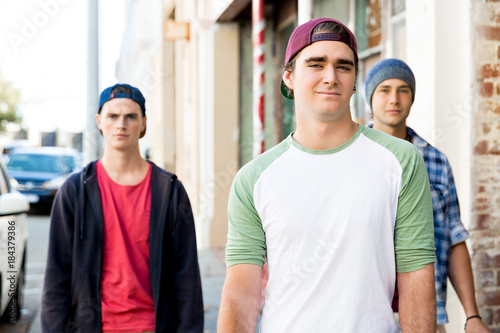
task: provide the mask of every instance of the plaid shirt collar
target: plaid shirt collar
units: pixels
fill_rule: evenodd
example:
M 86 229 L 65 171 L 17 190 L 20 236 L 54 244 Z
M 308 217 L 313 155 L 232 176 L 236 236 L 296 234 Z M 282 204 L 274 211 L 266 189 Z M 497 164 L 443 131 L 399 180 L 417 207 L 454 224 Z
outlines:
M 420 149 L 424 149 L 431 145 L 422 138 L 411 128 L 407 126 L 407 133 L 410 138 L 410 142 L 418 148 Z

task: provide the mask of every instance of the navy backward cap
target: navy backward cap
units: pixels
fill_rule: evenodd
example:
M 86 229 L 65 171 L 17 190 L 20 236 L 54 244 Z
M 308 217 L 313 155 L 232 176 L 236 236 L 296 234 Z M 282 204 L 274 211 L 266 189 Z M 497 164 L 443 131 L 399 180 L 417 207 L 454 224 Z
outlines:
M 138 103 L 142 110 L 143 115 L 145 115 L 146 108 L 145 107 L 145 99 L 139 89 L 127 84 L 117 84 L 107 88 L 102 92 L 100 96 L 98 113 L 100 113 L 103 105 L 110 100 L 116 98 L 128 98 Z M 131 93 L 112 93 L 112 90 L 117 87 L 124 87 L 130 89 Z

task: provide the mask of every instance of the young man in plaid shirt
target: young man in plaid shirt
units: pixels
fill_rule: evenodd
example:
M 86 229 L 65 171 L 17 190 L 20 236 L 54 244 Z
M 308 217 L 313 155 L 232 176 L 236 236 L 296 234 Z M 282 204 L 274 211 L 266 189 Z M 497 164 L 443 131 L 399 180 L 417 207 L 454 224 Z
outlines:
M 467 317 L 466 326 L 466 332 L 489 332 L 481 319 L 476 305 L 473 276 L 469 254 L 465 241 L 468 237 L 468 233 L 462 223 L 460 217 L 459 205 L 451 167 L 445 155 L 437 149 L 429 144 L 406 125 L 406 119 L 409 115 L 415 96 L 415 78 L 411 70 L 403 61 L 396 59 L 386 59 L 375 65 L 368 73 L 366 79 L 366 98 L 373 112 L 373 128 L 379 130 L 408 141 L 415 145 L 424 159 L 431 187 L 434 221 L 434 234 L 436 250 L 435 276 L 437 303 L 437 318 L 438 332 L 445 332 L 444 324 L 448 322 L 445 306 L 448 275 L 461 301 Z M 397 299 L 393 304 L 397 310 Z

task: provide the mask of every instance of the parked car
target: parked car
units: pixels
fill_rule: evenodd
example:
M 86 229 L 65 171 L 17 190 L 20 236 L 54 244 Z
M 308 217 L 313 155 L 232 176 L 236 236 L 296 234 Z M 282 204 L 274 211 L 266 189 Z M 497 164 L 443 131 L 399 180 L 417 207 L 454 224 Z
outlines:
M 82 163 L 83 163 L 81 154 L 75 149 L 63 147 L 42 147 L 36 149 L 41 149 L 47 152 L 52 152 L 56 154 L 60 154 L 63 158 L 65 162 L 67 168 L 70 173 L 79 171 L 83 167 Z M 18 149 L 13 152 L 19 151 Z
M 29 204 L 25 196 L 21 194 L 11 185 L 9 176 L 4 162 L 0 158 L 0 315 L 3 321 L 7 321 L 13 324 L 20 316 L 20 311 L 23 305 L 23 297 L 22 290 L 24 286 L 27 242 L 28 236 L 26 221 Z
M 51 205 L 58 190 L 71 173 L 81 170 L 81 160 L 77 150 L 59 147 L 39 147 L 37 148 L 17 148 L 11 152 L 9 162 L 7 166 L 10 174 L 15 180 L 14 184 L 17 190 L 26 196 L 29 202 L 33 204 L 41 203 Z

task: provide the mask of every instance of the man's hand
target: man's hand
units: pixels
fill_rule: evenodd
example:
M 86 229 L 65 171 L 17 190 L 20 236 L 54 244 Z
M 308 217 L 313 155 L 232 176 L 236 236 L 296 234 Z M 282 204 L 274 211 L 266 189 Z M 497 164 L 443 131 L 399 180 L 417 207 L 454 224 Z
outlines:
M 465 332 L 468 333 L 490 333 L 490 331 L 480 318 L 472 318 L 467 321 L 467 322 L 465 326 Z

